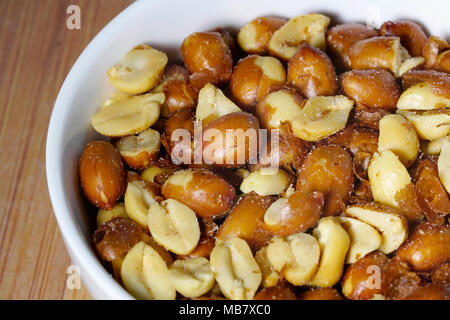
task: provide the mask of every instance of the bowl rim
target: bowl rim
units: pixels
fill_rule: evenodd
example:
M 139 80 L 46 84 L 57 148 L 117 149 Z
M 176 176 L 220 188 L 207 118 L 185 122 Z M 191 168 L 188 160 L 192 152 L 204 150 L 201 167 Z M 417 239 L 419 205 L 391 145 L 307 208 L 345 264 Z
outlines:
M 114 35 L 122 23 L 131 12 L 138 11 L 144 6 L 146 1 L 135 1 L 123 10 L 101 29 L 99 33 L 89 42 L 75 62 L 66 76 L 55 101 L 49 123 L 46 141 L 46 173 L 48 190 L 54 213 L 67 250 L 73 263 L 80 267 L 81 277 L 85 283 L 89 280 L 88 290 L 92 295 L 90 288 L 93 284 L 97 287 L 96 291 L 105 292 L 111 299 L 134 299 L 111 275 L 103 266 L 85 239 L 84 235 L 74 222 L 64 194 L 63 180 L 60 174 L 62 165 L 62 152 L 57 150 L 63 150 L 63 139 L 60 133 L 64 130 L 63 126 L 70 110 L 64 106 L 70 105 L 75 98 L 75 92 L 72 88 L 73 84 L 82 81 L 81 70 L 83 70 L 89 61 L 89 57 L 99 51 Z

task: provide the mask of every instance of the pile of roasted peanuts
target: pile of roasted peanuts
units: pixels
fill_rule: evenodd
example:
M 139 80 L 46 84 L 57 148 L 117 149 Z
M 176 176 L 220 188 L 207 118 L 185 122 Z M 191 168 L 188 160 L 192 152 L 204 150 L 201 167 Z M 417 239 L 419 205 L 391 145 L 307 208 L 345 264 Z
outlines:
M 87 142 L 79 161 L 79 177 L 85 196 L 98 210 L 93 243 L 100 259 L 122 285 L 137 299 L 450 299 L 450 45 L 436 36 L 427 36 L 419 25 L 411 21 L 385 22 L 378 30 L 354 23 L 329 26 L 331 19 L 321 14 L 306 14 L 289 19 L 262 16 L 243 26 L 235 38 L 224 29 L 193 33 L 183 40 L 180 50 L 184 65 L 169 64 L 166 54 L 147 45 L 136 46 L 106 73 L 116 90 L 92 118 L 91 124 L 97 132 L 109 139 Z M 207 129 L 224 134 L 230 130 L 268 130 L 270 137 L 277 134 L 277 142 L 247 139 L 211 146 L 212 142 L 206 135 Z M 193 161 L 195 148 L 201 143 L 201 150 L 212 149 L 200 162 Z M 180 132 L 189 133 L 187 143 L 173 137 Z M 242 162 L 224 162 L 230 153 L 233 161 L 240 155 Z

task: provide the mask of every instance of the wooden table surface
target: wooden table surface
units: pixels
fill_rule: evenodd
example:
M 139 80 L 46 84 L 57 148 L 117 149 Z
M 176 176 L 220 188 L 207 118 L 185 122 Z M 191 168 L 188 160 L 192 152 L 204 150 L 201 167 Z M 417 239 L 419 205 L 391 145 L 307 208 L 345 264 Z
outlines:
M 132 0 L 0 0 L 0 202 L 0 299 L 90 299 L 89 294 L 83 286 L 79 289 L 71 290 L 66 287 L 67 269 L 71 262 L 63 243 L 53 212 L 47 189 L 45 169 L 45 150 L 47 129 L 53 105 L 63 80 L 78 56 L 93 37 L 114 17 L 132 2 Z M 66 20 L 71 16 L 67 12 L 68 5 L 79 5 L 81 21 L 81 30 L 69 30 L 66 26 Z

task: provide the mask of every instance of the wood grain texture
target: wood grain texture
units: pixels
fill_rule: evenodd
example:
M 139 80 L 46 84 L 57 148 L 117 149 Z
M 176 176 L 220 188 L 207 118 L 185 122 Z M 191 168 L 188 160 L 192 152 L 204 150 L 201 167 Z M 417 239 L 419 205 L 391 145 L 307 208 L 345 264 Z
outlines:
M 45 171 L 45 148 L 47 128 L 53 105 L 63 80 L 78 56 L 93 37 L 115 16 L 133 1 L 127 0 L 0 0 L 0 176 L 1 180 L 0 189 L 0 299 L 90 299 L 89 294 L 84 287 L 78 290 L 70 290 L 66 288 L 67 268 L 71 263 L 60 234 L 48 195 Z M 81 30 L 70 30 L 66 29 L 67 7 L 73 3 L 81 8 Z

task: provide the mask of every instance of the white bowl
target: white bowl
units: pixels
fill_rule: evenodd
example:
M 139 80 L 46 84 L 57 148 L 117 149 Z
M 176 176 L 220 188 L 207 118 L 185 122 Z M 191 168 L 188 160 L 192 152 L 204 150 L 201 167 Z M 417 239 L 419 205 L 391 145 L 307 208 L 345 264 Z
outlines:
M 428 33 L 448 38 L 449 27 L 448 22 L 449 2 L 416 0 L 402 1 L 384 0 L 346 1 L 322 1 L 238 0 L 234 1 L 186 0 L 142 0 L 134 3 L 115 18 L 97 35 L 85 49 L 72 68 L 64 82 L 55 103 L 48 131 L 46 150 L 46 166 L 49 191 L 55 214 L 68 251 L 74 263 L 80 267 L 82 280 L 94 299 L 133 299 L 130 295 L 120 286 L 104 268 L 97 258 L 91 246 L 92 228 L 88 224 L 78 181 L 77 168 L 77 161 L 85 142 L 94 139 L 96 135 L 90 126 L 90 118 L 113 90 L 106 76 L 107 69 L 118 61 L 125 53 L 138 44 L 145 43 L 166 51 L 171 59 L 180 61 L 178 48 L 184 38 L 192 32 L 207 30 L 220 26 L 238 28 L 258 16 L 269 15 L 288 17 L 314 12 L 324 13 L 337 22 L 373 22 L 379 24 L 386 20 L 407 19 L 419 22 L 425 26 Z

